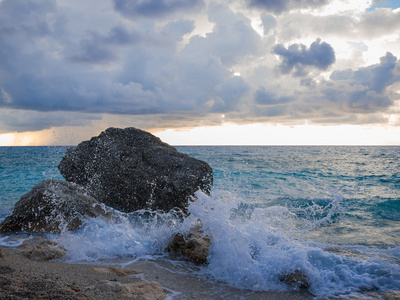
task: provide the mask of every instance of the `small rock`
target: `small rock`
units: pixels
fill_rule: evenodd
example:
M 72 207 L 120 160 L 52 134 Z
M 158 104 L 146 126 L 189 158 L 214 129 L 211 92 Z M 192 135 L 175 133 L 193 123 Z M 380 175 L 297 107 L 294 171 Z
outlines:
M 187 237 L 185 237 L 181 234 L 177 234 L 169 246 L 166 250 L 168 251 L 181 253 L 187 256 L 189 260 L 198 263 L 207 263 L 208 252 L 211 244 L 210 237 L 204 234 L 200 227 L 194 227 L 189 233 Z
M 29 240 L 25 240 L 19 248 L 20 248 L 23 255 L 33 260 L 40 261 L 44 261 L 48 260 L 55 259 L 62 257 L 66 254 L 66 250 L 62 247 L 56 242 L 52 240 L 45 239 L 41 237 L 35 237 Z
M 300 271 L 298 270 L 295 271 L 295 272 L 285 275 L 282 277 L 281 281 L 292 286 L 297 287 L 303 289 L 309 288 L 309 285 L 308 276 L 307 276 Z

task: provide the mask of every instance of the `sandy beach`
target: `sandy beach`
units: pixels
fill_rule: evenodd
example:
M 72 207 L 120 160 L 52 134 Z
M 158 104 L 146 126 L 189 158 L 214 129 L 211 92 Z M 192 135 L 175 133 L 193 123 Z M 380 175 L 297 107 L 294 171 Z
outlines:
M 37 261 L 26 257 L 19 248 L 0 247 L 0 299 L 7 299 L 309 299 L 313 298 L 307 291 L 293 292 L 259 292 L 245 291 L 229 287 L 224 284 L 200 279 L 180 271 L 180 266 L 164 260 L 140 260 L 128 264 L 118 260 L 102 262 L 95 264 L 77 264 L 67 263 L 59 260 Z

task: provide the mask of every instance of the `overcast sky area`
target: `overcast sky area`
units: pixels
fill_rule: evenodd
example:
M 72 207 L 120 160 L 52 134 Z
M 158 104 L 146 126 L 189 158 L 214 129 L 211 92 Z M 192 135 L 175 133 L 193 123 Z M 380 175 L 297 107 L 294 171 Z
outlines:
M 216 144 L 219 138 L 222 144 L 253 143 L 257 135 L 261 144 L 303 144 L 357 143 L 357 137 L 366 136 L 362 143 L 379 144 L 400 144 L 400 1 L 346 0 L 102 0 L 0 0 L 0 145 L 76 144 L 110 127 L 135 127 L 154 132 L 171 144 Z

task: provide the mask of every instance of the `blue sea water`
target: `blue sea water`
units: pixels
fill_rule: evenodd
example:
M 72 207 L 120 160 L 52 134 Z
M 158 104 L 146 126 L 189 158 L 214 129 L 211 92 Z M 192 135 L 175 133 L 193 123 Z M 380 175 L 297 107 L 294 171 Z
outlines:
M 280 146 L 252 147 L 248 146 L 216 147 L 186 146 L 177 149 L 194 157 L 208 162 L 214 171 L 214 186 L 210 196 L 197 192 L 198 200 L 189 205 L 190 216 L 183 220 L 172 213 L 157 213 L 150 216 L 142 212 L 128 214 L 116 213 L 118 220 L 110 224 L 101 219 L 88 221 L 79 232 L 65 232 L 55 237 L 68 251 L 68 260 L 73 261 L 93 261 L 112 258 L 168 257 L 164 250 L 177 232 L 185 233 L 198 220 L 202 221 L 205 232 L 211 236 L 212 242 L 208 258 L 209 264 L 201 267 L 197 275 L 226 283 L 237 288 L 261 291 L 291 289 L 280 281 L 283 274 L 299 271 L 308 277 L 311 285 L 310 292 L 317 297 L 334 297 L 355 295 L 372 291 L 400 290 L 400 147 L 326 146 Z M 62 178 L 57 169 L 57 165 L 64 155 L 66 147 L 0 147 L 0 221 L 10 214 L 15 203 L 38 182 L 47 178 Z M 0 240 L 0 245 L 13 245 L 4 235 Z

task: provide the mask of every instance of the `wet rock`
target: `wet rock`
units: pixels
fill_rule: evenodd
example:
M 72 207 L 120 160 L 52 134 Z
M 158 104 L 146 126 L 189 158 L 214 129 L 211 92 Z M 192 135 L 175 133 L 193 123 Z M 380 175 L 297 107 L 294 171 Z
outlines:
M 185 210 L 189 199 L 194 196 L 194 192 L 200 189 L 207 193 L 210 191 L 213 181 L 212 169 L 208 164 L 179 152 L 173 147 L 163 142 L 158 138 L 147 132 L 134 128 L 119 129 L 115 128 L 109 128 L 98 136 L 81 143 L 77 147 L 67 149 L 66 154 L 58 166 L 61 173 L 67 181 L 74 182 L 86 188 L 93 197 L 109 206 L 124 212 L 130 212 L 142 209 L 161 210 L 168 211 L 175 208 Z
M 9 274 L 14 272 L 15 270 L 11 268 L 8 266 L 0 266 L 0 274 Z
M 153 281 L 147 281 L 132 283 L 125 284 L 117 282 L 109 281 L 100 281 L 95 285 L 94 290 L 97 291 L 110 294 L 117 294 L 113 297 L 117 298 L 120 296 L 137 299 L 137 298 L 149 300 L 161 300 L 166 298 L 166 294 L 162 287 L 160 283 Z
M 292 273 L 284 275 L 281 279 L 281 281 L 292 286 L 297 287 L 302 289 L 306 289 L 309 288 L 309 283 L 308 276 L 307 276 L 300 271 L 298 270 L 297 270 Z
M 35 237 L 24 241 L 20 247 L 19 247 L 23 255 L 33 260 L 40 261 L 44 261 L 48 260 L 55 259 L 62 257 L 66 254 L 66 250 L 57 243 L 56 241 L 45 239 L 41 237 Z
M 12 281 L 6 277 L 0 276 L 0 286 L 4 286 L 11 285 L 12 283 Z
M 211 243 L 209 235 L 204 235 L 204 232 L 198 227 L 196 227 L 191 230 L 187 236 L 184 236 L 180 234 L 177 234 L 166 250 L 171 252 L 175 252 L 183 254 L 187 256 L 189 260 L 198 263 L 207 263 L 208 252 Z
M 95 218 L 101 216 L 107 218 L 111 218 L 111 213 L 107 212 L 104 205 L 98 202 L 92 197 L 87 194 L 83 188 L 73 183 L 55 179 L 48 179 L 39 183 L 29 192 L 21 197 L 21 198 L 15 205 L 13 213 L 4 220 L 0 225 L 0 231 L 7 232 L 16 232 L 21 231 L 43 233 L 59 233 L 62 229 L 73 230 L 79 229 L 85 218 Z

